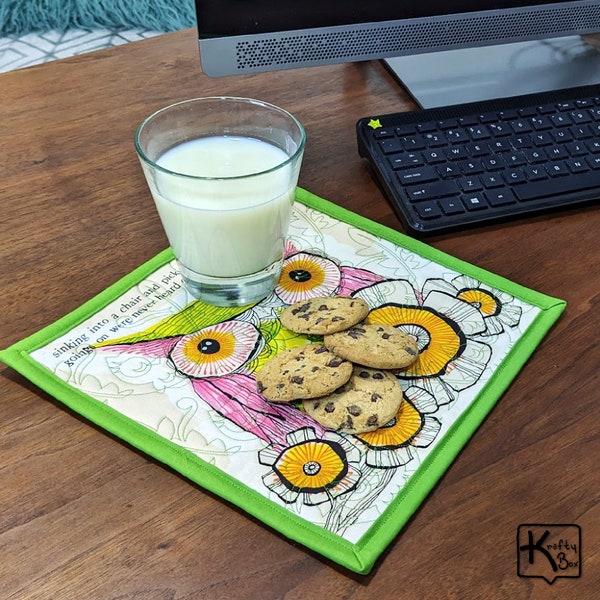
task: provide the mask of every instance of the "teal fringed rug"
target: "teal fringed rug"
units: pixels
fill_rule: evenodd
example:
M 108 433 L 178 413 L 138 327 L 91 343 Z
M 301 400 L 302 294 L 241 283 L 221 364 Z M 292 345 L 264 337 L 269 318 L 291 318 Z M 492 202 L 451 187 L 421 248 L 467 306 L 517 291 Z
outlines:
M 98 29 L 123 30 L 140 28 L 151 31 L 163 32 L 174 31 L 195 26 L 195 9 L 193 0 L 1 0 L 0 5 L 0 35 L 20 35 L 43 32 L 52 30 L 65 31 L 69 29 L 78 29 L 91 30 Z

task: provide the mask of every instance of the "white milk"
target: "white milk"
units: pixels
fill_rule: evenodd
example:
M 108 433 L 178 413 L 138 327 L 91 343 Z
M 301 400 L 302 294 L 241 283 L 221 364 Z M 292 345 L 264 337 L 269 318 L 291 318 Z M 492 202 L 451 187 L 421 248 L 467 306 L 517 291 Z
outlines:
M 199 274 L 220 277 L 234 277 L 255 273 L 281 259 L 293 201 L 296 182 L 289 164 L 274 171 L 248 177 L 236 177 L 269 170 L 287 160 L 289 156 L 280 149 L 268 143 L 253 138 L 216 136 L 185 142 L 169 150 L 158 159 L 158 165 L 174 172 L 208 179 L 197 179 L 157 172 L 155 186 L 151 186 L 156 205 L 172 248 L 182 265 Z

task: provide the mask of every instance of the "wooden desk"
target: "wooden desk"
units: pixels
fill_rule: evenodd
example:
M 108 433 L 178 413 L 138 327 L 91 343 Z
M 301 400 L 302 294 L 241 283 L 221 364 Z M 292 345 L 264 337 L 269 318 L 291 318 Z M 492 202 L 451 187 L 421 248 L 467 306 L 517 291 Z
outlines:
M 600 586 L 600 511 L 598 504 L 598 265 L 599 211 L 593 208 L 432 239 L 433 246 L 532 288 L 568 300 L 568 308 L 458 458 L 368 576 L 357 576 L 300 547 L 81 419 L 7 367 L 0 367 L 0 582 L 3 597 L 14 599 L 312 599 L 550 598 L 565 594 L 580 600 L 594 597 Z M 194 29 L 0 76 L 1 307 L 0 345 L 4 348 L 64 315 L 167 246 L 133 148 L 133 132 L 140 120 L 159 107 L 188 97 L 225 94 L 258 97 L 291 110 L 307 126 L 308 142 L 300 186 L 395 229 L 398 222 L 357 155 L 353 123 L 364 115 L 411 108 L 411 102 L 377 62 L 212 80 L 201 75 Z M 516 532 L 520 523 L 577 523 L 582 528 L 582 577 L 556 580 L 551 587 L 545 580 L 517 577 Z

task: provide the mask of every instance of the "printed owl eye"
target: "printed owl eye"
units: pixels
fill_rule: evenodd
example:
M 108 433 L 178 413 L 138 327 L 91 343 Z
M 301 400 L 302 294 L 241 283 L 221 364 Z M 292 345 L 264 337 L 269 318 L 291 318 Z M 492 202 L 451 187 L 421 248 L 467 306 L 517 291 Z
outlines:
M 247 322 L 232 320 L 207 327 L 193 333 L 182 336 L 171 351 L 170 357 L 177 370 L 185 375 L 196 378 L 216 377 L 236 372 L 259 352 L 262 347 L 263 340 L 261 335 L 255 326 Z
M 289 304 L 316 297 L 331 295 L 340 286 L 341 274 L 338 265 L 331 260 L 317 255 L 305 252 L 299 252 L 285 259 L 281 275 L 275 292 L 280 299 Z

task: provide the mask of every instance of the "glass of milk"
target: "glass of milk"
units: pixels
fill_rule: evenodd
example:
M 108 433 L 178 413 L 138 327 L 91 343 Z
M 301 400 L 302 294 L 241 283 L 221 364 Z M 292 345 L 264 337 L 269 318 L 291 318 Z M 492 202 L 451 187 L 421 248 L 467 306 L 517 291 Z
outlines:
M 179 263 L 184 283 L 194 297 L 216 306 L 237 306 L 256 302 L 271 294 L 280 276 L 284 249 L 306 137 L 303 127 L 293 115 L 271 104 L 249 98 L 211 97 L 183 101 L 157 111 L 142 122 L 135 133 L 135 147 L 169 242 Z

